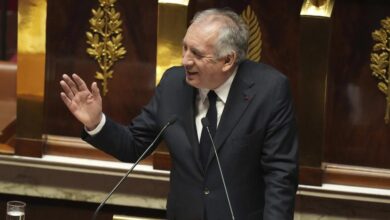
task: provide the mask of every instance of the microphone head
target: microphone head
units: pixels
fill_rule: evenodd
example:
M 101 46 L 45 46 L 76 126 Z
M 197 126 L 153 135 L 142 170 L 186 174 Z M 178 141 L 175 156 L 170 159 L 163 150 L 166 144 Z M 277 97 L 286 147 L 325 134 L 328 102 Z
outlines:
M 175 123 L 177 119 L 177 116 L 176 115 L 172 115 L 169 120 L 168 123 L 170 125 Z
M 209 127 L 209 122 L 207 118 L 205 117 L 201 119 L 201 124 L 202 122 L 203 127 Z

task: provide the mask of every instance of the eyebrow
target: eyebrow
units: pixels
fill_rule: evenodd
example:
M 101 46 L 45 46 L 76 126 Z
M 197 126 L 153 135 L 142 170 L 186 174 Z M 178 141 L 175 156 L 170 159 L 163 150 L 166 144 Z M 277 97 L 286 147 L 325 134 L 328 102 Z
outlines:
M 202 56 L 206 56 L 203 54 L 205 53 L 201 51 L 196 48 L 191 48 L 192 51 L 197 55 Z
M 198 49 L 193 47 L 189 47 L 185 42 L 183 38 L 182 46 L 184 47 L 188 47 L 186 48 L 188 49 L 194 53 L 195 55 L 202 56 L 202 57 L 205 56 L 205 53 Z

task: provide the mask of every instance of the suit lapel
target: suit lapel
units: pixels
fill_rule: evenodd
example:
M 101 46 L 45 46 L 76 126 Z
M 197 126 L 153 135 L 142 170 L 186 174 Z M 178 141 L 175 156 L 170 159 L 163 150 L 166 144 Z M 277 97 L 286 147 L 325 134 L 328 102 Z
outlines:
M 216 134 L 214 139 L 217 152 L 221 148 L 226 139 L 240 119 L 253 98 L 254 98 L 255 94 L 254 90 L 251 89 L 254 83 L 250 79 L 245 77 L 244 72 L 240 72 L 240 69 L 239 69 L 230 89 L 228 97 L 218 127 Z M 211 150 L 206 169 L 214 157 L 215 157 L 213 149 Z
M 195 161 L 199 171 L 203 173 L 203 168 L 200 159 L 198 138 L 195 123 L 195 101 L 197 93 L 196 89 L 188 85 L 185 81 L 183 81 L 184 85 L 184 93 L 182 97 L 185 99 L 181 101 L 183 102 L 177 102 L 179 103 L 183 103 L 181 107 L 179 108 L 184 108 L 179 112 L 183 112 L 183 122 L 184 128 L 192 148 Z

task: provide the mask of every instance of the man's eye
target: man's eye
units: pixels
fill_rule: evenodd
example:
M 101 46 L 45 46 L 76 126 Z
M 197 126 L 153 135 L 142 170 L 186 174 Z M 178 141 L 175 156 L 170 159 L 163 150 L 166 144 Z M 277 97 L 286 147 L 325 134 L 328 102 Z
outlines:
M 203 56 L 202 54 L 196 51 L 191 52 L 193 53 L 195 57 L 200 58 L 204 57 Z

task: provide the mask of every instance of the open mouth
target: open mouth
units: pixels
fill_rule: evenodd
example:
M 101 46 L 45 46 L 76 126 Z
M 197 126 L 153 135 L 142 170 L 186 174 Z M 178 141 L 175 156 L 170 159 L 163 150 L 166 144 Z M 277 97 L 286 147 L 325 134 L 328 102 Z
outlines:
M 193 75 L 197 74 L 197 72 L 191 71 L 186 71 L 186 74 L 189 75 Z

